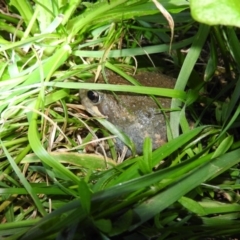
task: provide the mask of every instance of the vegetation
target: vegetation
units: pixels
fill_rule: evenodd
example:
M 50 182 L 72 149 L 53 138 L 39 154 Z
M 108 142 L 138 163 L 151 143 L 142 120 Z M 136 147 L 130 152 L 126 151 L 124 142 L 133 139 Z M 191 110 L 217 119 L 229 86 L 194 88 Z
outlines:
M 212 237 L 230 238 L 239 236 L 240 215 L 239 194 L 240 183 L 239 100 L 239 80 L 238 71 L 240 67 L 239 42 L 239 12 L 237 0 L 226 0 L 217 5 L 215 0 L 196 1 L 170 0 L 159 1 L 149 0 L 101 0 L 97 1 L 65 0 L 42 1 L 13 0 L 1 1 L 0 26 L 1 35 L 0 86 L 0 147 L 0 239 L 10 240 L 19 239 L 160 239 L 202 239 Z M 101 139 L 97 132 L 108 138 L 112 133 L 119 134 L 114 127 L 108 131 L 96 123 L 96 119 L 87 116 L 80 105 L 78 92 L 80 88 L 145 93 L 173 98 L 168 129 L 169 142 L 151 153 L 150 140 L 146 139 L 142 156 L 133 157 L 121 163 L 116 163 L 116 152 L 109 158 L 89 152 Z M 84 81 L 109 69 L 123 76 L 140 68 L 159 67 L 164 73 L 177 72 L 175 90 L 158 90 L 142 86 L 120 87 L 116 85 L 88 83 Z M 131 141 L 125 135 L 121 136 L 128 146 L 132 147 Z M 190 117 L 194 121 L 193 127 L 186 119 Z

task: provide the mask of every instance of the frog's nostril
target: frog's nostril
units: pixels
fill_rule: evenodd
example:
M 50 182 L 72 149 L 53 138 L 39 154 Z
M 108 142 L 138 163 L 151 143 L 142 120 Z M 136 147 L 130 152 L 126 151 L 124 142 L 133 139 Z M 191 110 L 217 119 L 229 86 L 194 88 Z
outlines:
M 87 93 L 88 98 L 94 103 L 99 103 L 101 99 L 101 98 L 100 94 L 96 91 L 89 90 Z

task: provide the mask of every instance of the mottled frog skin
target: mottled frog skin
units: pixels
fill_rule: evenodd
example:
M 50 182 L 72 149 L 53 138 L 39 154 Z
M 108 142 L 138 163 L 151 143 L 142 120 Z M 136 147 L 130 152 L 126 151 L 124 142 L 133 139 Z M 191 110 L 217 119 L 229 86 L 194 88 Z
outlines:
M 92 116 L 104 116 L 109 121 L 127 134 L 132 139 L 136 146 L 137 155 L 142 153 L 144 138 L 148 136 L 152 139 L 153 150 L 162 145 L 167 141 L 166 130 L 166 123 L 164 115 L 154 100 L 150 97 L 146 95 L 129 93 L 127 92 L 115 92 L 116 95 L 109 91 L 100 91 L 81 89 L 80 94 L 81 103 Z M 171 77 L 162 74 L 157 72 L 141 72 L 133 76 L 144 86 L 167 88 L 174 88 L 175 80 Z M 120 84 L 129 85 L 129 82 L 121 77 L 111 72 L 106 75 L 110 84 Z M 157 98 L 163 109 L 170 109 L 171 98 Z M 116 144 L 117 150 L 121 152 L 124 145 L 118 138 Z M 127 157 L 131 155 L 130 149 L 126 155 Z M 101 78 L 99 82 L 104 82 Z

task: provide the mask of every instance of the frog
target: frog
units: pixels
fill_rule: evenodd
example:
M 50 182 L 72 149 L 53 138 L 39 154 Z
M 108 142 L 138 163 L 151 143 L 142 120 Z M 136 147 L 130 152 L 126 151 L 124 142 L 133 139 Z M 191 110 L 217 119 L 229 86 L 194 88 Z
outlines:
M 134 142 L 137 155 L 141 155 L 143 151 L 144 138 L 149 137 L 152 141 L 152 150 L 155 150 L 167 142 L 167 132 L 166 119 L 169 115 L 171 102 L 171 98 L 158 97 L 154 100 L 151 96 L 147 95 L 125 92 L 114 92 L 103 90 L 100 91 L 84 89 L 80 89 L 79 94 L 81 103 L 89 114 L 94 117 L 103 117 L 122 131 Z M 137 73 L 133 76 L 142 86 L 164 88 L 174 88 L 175 80 L 173 77 L 154 71 L 150 72 L 142 71 Z M 113 72 L 108 72 L 107 75 L 108 83 L 112 84 L 127 85 L 131 85 L 127 80 Z M 117 138 L 115 144 L 115 146 L 118 152 L 122 151 L 125 145 L 121 140 Z M 125 156 L 126 158 L 132 156 L 132 151 L 128 149 Z M 103 77 L 100 77 L 98 83 L 104 83 Z

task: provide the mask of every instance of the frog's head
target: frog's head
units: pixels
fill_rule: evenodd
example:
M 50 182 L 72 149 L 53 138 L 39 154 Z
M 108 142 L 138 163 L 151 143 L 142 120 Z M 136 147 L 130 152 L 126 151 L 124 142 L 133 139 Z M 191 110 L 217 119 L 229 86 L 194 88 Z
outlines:
M 93 116 L 98 117 L 105 117 L 99 110 L 99 105 L 103 104 L 104 96 L 104 94 L 98 91 L 85 89 L 80 89 L 79 94 L 81 101 L 82 105 L 84 106 L 87 112 Z

